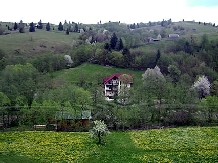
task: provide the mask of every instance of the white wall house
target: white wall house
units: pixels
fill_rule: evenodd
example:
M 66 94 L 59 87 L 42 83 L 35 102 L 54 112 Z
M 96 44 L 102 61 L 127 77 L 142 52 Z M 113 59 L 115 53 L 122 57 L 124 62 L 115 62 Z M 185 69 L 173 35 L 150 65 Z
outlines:
M 118 96 L 120 90 L 123 85 L 126 84 L 124 85 L 128 88 L 130 88 L 133 83 L 133 81 L 132 74 L 126 74 L 129 75 L 131 77 L 129 81 L 124 83 L 124 82 L 121 81 L 120 78 L 123 74 L 114 74 L 110 76 L 103 79 L 104 85 L 104 92 L 106 99 L 106 100 L 111 101 L 109 100 L 114 100 L 114 97 L 117 96 Z

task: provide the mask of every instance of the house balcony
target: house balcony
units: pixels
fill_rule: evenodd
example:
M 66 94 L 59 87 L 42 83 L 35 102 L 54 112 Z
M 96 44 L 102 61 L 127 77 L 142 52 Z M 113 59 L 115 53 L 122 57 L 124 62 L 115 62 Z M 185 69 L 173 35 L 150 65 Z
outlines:
M 119 85 L 119 81 L 114 81 L 106 83 L 106 85 Z
M 105 90 L 113 90 L 109 87 L 105 87 Z
M 114 92 L 110 91 L 106 92 L 105 96 L 110 97 L 114 96 L 115 95 Z

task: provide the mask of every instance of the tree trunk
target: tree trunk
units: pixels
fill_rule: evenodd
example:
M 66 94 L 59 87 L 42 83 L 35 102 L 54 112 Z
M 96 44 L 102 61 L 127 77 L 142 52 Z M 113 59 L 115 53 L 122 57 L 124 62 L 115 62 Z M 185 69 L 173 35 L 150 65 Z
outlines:
M 101 136 L 99 131 L 98 134 L 98 144 L 101 144 Z

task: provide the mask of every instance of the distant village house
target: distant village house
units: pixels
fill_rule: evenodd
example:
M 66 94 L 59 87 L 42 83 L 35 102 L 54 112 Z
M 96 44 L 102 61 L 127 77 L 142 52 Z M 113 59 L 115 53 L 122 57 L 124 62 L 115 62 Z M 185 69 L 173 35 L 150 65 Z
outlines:
M 174 39 L 178 39 L 180 37 L 179 34 L 169 34 L 168 38 L 172 40 Z

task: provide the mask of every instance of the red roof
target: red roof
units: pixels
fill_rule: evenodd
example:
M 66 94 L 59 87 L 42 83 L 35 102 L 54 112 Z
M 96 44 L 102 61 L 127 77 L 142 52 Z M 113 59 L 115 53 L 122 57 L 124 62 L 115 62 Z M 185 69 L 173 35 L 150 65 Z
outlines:
M 130 73 L 124 73 L 120 74 L 114 74 L 109 77 L 103 78 L 104 85 L 106 83 L 115 77 L 119 78 L 121 75 L 126 74 L 132 76 L 132 74 Z

